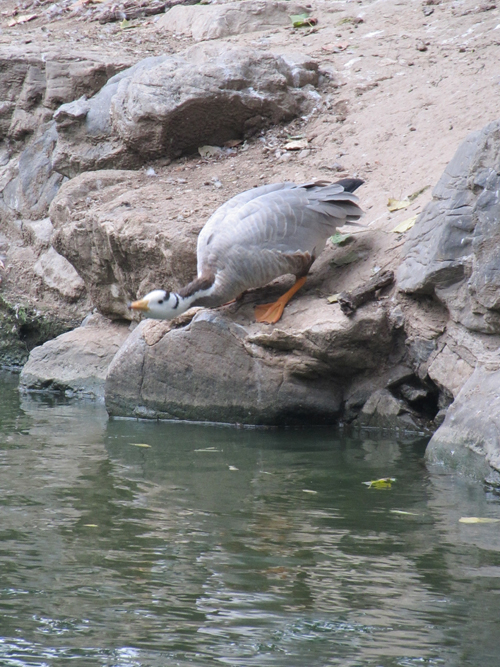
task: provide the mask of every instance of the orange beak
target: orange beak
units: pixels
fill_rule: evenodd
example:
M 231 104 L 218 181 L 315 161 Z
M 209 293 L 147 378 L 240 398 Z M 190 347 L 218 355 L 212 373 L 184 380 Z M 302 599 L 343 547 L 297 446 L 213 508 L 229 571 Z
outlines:
M 144 300 L 140 300 L 129 303 L 128 306 L 131 309 L 143 312 L 145 312 L 149 311 L 149 306 L 147 301 L 143 299 Z

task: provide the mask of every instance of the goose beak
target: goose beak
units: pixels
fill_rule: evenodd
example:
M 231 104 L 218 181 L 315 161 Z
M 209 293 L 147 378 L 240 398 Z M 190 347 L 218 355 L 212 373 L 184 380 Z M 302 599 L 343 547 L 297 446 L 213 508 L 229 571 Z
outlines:
M 149 311 L 149 304 L 147 300 L 144 299 L 136 301 L 132 302 L 131 301 L 128 305 L 129 308 L 135 310 L 143 312 L 145 312 Z

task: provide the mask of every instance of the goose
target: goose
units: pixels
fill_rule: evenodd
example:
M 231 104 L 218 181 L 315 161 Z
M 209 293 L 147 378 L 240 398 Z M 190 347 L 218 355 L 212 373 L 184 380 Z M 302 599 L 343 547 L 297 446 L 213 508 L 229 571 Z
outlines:
M 197 249 L 197 278 L 176 292 L 156 288 L 141 299 L 128 304 L 130 309 L 142 313 L 145 317 L 157 319 L 173 319 L 194 306 L 217 307 L 233 301 L 248 289 L 262 287 L 283 274 L 295 274 L 296 283 L 275 302 L 256 306 L 255 319 L 259 322 L 273 324 L 279 320 L 287 303 L 304 284 L 310 267 L 325 247 L 327 239 L 340 227 L 348 223 L 354 224 L 363 214 L 354 191 L 364 182 L 360 179 L 346 178 L 333 183 L 320 181 L 297 185 L 292 182 L 269 184 L 240 193 L 219 207 L 206 223 L 198 236 Z

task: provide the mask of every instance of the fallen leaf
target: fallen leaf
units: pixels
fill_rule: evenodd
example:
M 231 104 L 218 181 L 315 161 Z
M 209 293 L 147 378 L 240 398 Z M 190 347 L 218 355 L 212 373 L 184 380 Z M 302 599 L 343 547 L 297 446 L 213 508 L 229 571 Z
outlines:
M 287 142 L 284 146 L 285 150 L 290 151 L 294 151 L 303 149 L 308 147 L 308 140 L 306 139 L 297 139 L 299 140 L 294 140 Z
M 211 447 L 207 448 L 195 449 L 194 452 L 218 452 L 222 451 L 213 447 Z
M 400 510 L 391 509 L 390 512 L 394 514 L 403 515 L 420 516 L 420 514 L 406 511 Z
M 131 22 L 127 19 L 123 19 L 119 24 L 121 29 L 129 29 L 134 27 Z
M 327 297 L 327 301 L 330 303 L 337 303 L 338 301 L 339 294 L 337 293 L 338 294 L 334 294 Z
M 423 193 L 428 189 L 430 188 L 430 185 L 427 185 L 425 186 L 417 191 L 416 191 L 410 195 L 409 194 L 408 200 L 411 202 L 415 200 L 419 195 Z
M 230 471 L 237 471 L 240 469 L 235 466 L 231 465 L 228 466 L 228 467 Z
M 304 14 L 290 15 L 291 20 L 294 28 L 303 27 L 311 27 L 317 24 L 318 20 L 315 18 L 309 17 L 309 13 L 302 13 Z
M 28 15 L 23 15 L 19 16 L 8 23 L 8 27 L 12 27 L 16 25 L 26 23 L 35 19 L 39 17 L 37 14 L 26 14 Z
M 349 47 L 349 43 L 345 42 L 347 43 L 340 43 L 336 45 L 326 45 L 322 46 L 322 50 L 323 50 L 329 53 L 338 53 L 342 51 L 343 51 Z
M 305 493 L 312 494 L 317 494 L 318 492 L 314 490 L 307 489 L 303 489 L 301 490 Z
M 198 151 L 201 157 L 214 157 L 223 153 L 221 148 L 217 146 L 206 145 L 198 148 Z
M 380 479 L 368 481 L 369 482 L 363 482 L 364 485 L 368 486 L 368 488 L 391 488 L 393 482 L 397 480 L 394 478 L 380 478 Z
M 417 215 L 416 215 L 409 218 L 400 223 L 394 228 L 390 231 L 397 233 L 403 233 L 407 231 L 413 227 L 416 221 L 417 217 Z
M 389 198 L 387 205 L 388 208 L 390 212 L 391 212 L 407 208 L 408 207 L 410 203 L 409 199 L 403 200 L 397 200 L 393 198 Z
M 353 236 L 349 234 L 341 234 L 340 232 L 336 232 L 333 236 L 330 237 L 330 241 L 334 244 L 341 246 L 345 245 L 354 240 Z
M 500 521 L 500 519 L 495 518 L 481 517 L 460 517 L 459 522 L 467 524 L 477 524 L 496 523 Z
M 132 446 L 144 448 L 151 448 L 151 445 L 144 443 L 128 443 Z
M 363 257 L 355 250 L 351 250 L 351 251 L 342 257 L 338 258 L 334 258 L 331 263 L 336 266 L 342 266 L 347 265 L 356 261 L 357 261 Z

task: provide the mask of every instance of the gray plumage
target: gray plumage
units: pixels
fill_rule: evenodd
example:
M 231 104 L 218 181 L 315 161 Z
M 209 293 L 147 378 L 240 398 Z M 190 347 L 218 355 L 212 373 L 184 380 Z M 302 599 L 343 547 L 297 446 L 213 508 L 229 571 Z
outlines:
M 298 277 L 306 275 L 312 263 L 324 248 L 327 239 L 341 226 L 359 219 L 362 213 L 356 196 L 343 188 L 355 189 L 362 181 L 345 181 L 334 183 L 317 182 L 299 185 L 289 182 L 267 185 L 244 192 L 230 199 L 213 214 L 200 233 L 197 246 L 198 278 L 185 288 L 194 290 L 196 283 L 213 283 L 212 293 L 197 300 L 196 305 L 217 306 L 237 297 L 245 290 L 263 286 L 281 275 L 290 273 Z

